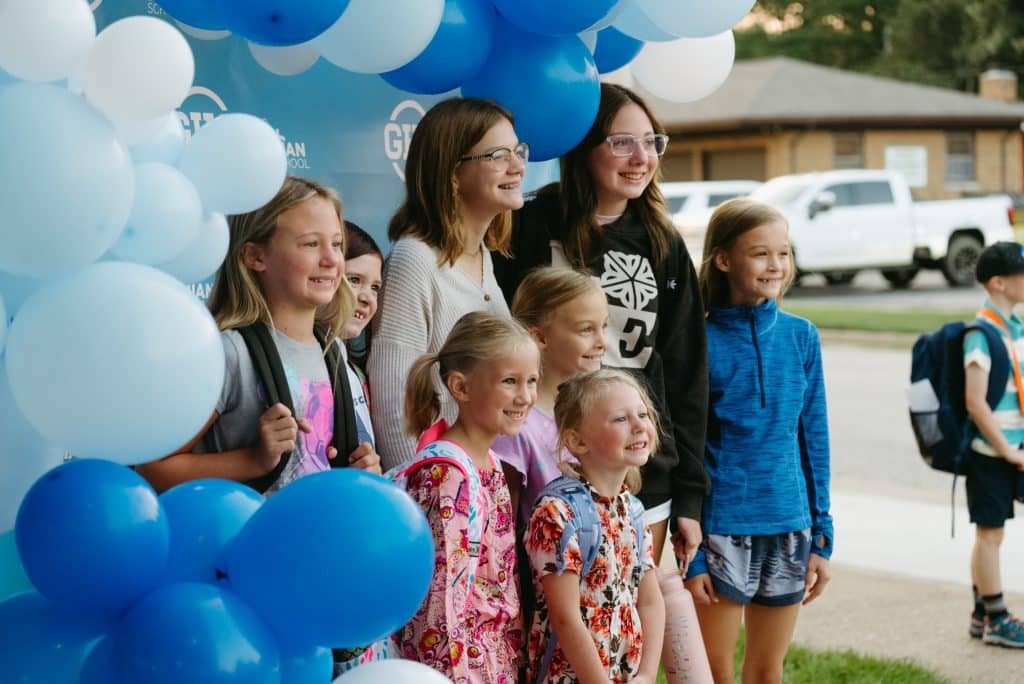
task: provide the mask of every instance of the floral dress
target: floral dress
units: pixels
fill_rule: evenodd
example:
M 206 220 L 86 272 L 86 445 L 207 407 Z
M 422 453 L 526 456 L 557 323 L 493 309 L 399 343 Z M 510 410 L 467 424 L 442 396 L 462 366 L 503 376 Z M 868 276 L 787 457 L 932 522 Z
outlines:
M 431 529 L 435 548 L 435 569 L 427 597 L 412 620 L 396 634 L 401 657 L 423 663 L 441 672 L 458 684 L 516 684 L 523 638 L 517 584 L 515 526 L 509 491 L 496 456 L 490 452 L 492 469 L 478 473 L 487 507 L 474 585 L 467 588 L 469 497 L 465 479 L 458 468 L 444 464 L 428 465 L 410 474 L 406 489 L 425 511 Z
M 602 536 L 597 556 L 590 570 L 580 583 L 580 612 L 584 623 L 592 634 L 599 656 L 611 682 L 627 682 L 638 674 L 642 653 L 643 637 L 637 603 L 640 582 L 645 572 L 654 568 L 652 538 L 649 529 L 645 528 L 642 556 L 638 551 L 636 536 L 629 515 L 630 495 L 625 487 L 613 499 L 601 496 L 587 484 L 601 521 Z M 560 498 L 546 496 L 539 501 L 533 512 L 525 540 L 525 547 L 530 559 L 533 581 L 538 599 L 528 637 L 528 682 L 535 682 L 550 634 L 548 610 L 542 588 L 542 578 L 559 570 L 558 545 L 572 512 L 570 506 Z M 571 684 L 578 679 L 559 644 L 555 649 L 544 683 Z M 567 543 L 565 551 L 565 572 L 580 573 L 583 565 L 577 536 L 573 535 Z

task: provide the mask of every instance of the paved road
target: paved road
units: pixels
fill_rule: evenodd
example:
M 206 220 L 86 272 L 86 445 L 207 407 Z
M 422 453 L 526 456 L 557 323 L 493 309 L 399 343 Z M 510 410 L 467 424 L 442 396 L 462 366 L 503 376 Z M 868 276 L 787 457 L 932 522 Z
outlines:
M 949 288 L 939 271 L 921 271 L 908 290 L 893 290 L 877 271 L 866 271 L 858 274 L 850 285 L 840 286 L 828 286 L 822 276 L 807 276 L 800 286 L 792 289 L 786 298 L 790 301 L 809 304 L 852 306 L 870 308 L 905 310 L 962 311 L 975 309 L 984 297 L 984 292 L 980 286 L 961 288 Z

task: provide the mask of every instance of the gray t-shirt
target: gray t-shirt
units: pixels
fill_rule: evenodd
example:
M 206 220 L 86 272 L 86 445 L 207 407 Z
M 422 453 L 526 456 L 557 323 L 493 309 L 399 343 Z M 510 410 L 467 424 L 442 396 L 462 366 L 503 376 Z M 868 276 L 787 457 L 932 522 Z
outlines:
M 304 417 L 313 429 L 311 433 L 299 432 L 296 447 L 282 474 L 266 493 L 271 493 L 301 476 L 330 469 L 326 451 L 333 439 L 334 421 L 334 398 L 323 351 L 318 343 L 303 344 L 268 326 L 279 351 L 297 417 Z M 241 335 L 237 331 L 229 330 L 221 332 L 226 358 L 225 383 L 216 407 L 219 418 L 204 436 L 195 450 L 200 453 L 222 452 L 257 445 L 259 441 L 259 418 L 267 409 L 266 393 L 259 380 L 253 363 Z

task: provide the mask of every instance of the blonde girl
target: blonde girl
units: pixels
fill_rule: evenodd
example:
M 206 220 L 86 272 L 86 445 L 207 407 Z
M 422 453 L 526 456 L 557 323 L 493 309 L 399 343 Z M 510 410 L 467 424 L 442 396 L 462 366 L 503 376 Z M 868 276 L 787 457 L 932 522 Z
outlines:
M 374 324 L 373 343 L 368 364 L 371 392 L 375 403 L 374 426 L 385 467 L 390 468 L 413 457 L 417 440 L 405 433 L 402 396 L 410 367 L 421 354 L 438 352 L 458 318 L 475 310 L 509 316 L 509 311 L 494 277 L 490 251 L 507 252 L 511 210 L 523 206 L 521 185 L 529 148 L 517 139 L 511 113 L 491 101 L 457 97 L 434 105 L 416 126 L 405 167 L 406 199 L 389 224 L 388 236 L 394 243 L 386 264 L 379 312 Z M 456 403 L 442 392 L 441 412 L 450 421 L 454 419 Z
M 577 374 L 600 369 L 606 348 L 604 335 L 608 322 L 608 306 L 602 290 L 588 274 L 560 267 L 544 267 L 531 272 L 521 283 L 512 302 L 512 316 L 529 330 L 540 350 L 542 371 L 537 394 L 537 401 L 517 435 L 513 437 L 500 437 L 493 447 L 501 460 L 521 529 L 525 529 L 538 494 L 546 484 L 560 475 L 557 444 L 558 434 L 554 418 L 554 405 L 559 385 Z
M 746 625 L 746 648 L 742 674 L 743 682 L 779 682 L 800 606 L 818 598 L 829 580 L 829 559 L 833 543 L 833 524 L 829 509 L 829 444 L 819 334 L 811 322 L 781 311 L 778 304 L 795 276 L 787 224 L 780 212 L 754 200 L 736 199 L 722 204 L 711 217 L 705 240 L 700 282 L 708 309 L 710 404 L 705 460 L 713 484 L 703 507 L 704 543 L 685 581 L 693 595 L 715 682 L 733 682 L 733 656 L 741 621 Z
M 522 632 L 517 586 L 514 511 L 498 459 L 490 447 L 500 435 L 516 435 L 535 401 L 540 352 L 527 331 L 509 318 L 483 312 L 468 313 L 457 322 L 438 352 L 420 357 L 412 366 L 406 391 L 405 412 L 409 434 L 421 435 L 433 424 L 419 451 L 424 467 L 406 466 L 406 488 L 425 512 L 432 531 L 436 553 L 433 580 L 423 605 L 412 619 L 397 635 L 402 656 L 431 666 L 456 682 L 516 683 Z M 432 378 L 435 369 L 458 408 L 457 420 L 449 427 L 441 418 L 441 403 Z M 482 531 L 478 547 L 470 532 L 472 526 Z M 428 455 L 445 454 L 441 461 Z
M 606 369 L 575 376 L 560 386 L 554 409 L 560 443 L 579 463 L 570 472 L 581 481 L 596 512 L 601 531 L 595 559 L 585 572 L 578 529 L 563 543 L 563 536 L 575 513 L 568 501 L 545 490 L 533 511 L 525 541 L 538 600 L 528 637 L 528 682 L 559 683 L 655 682 L 661 653 L 665 619 L 664 605 L 656 577 L 650 528 L 642 525 L 642 536 L 633 520 L 642 518 L 642 507 L 634 495 L 640 484 L 640 469 L 658 446 L 657 415 L 645 391 L 633 377 L 620 371 Z M 560 479 L 549 486 L 558 487 Z
M 594 123 L 584 139 L 560 160 L 561 180 L 542 189 L 515 215 L 509 260 L 497 254 L 495 263 L 499 282 L 509 299 L 524 276 L 537 266 L 562 264 L 589 272 L 598 281 L 607 298 L 610 316 L 604 366 L 628 370 L 644 384 L 663 415 L 661 446 L 644 467 L 645 488 L 641 496 L 655 537 L 655 554 L 659 558 L 670 522 L 680 532 L 678 551 L 684 561 L 693 556 L 700 542 L 700 510 L 708 480 L 702 462 L 707 396 L 707 366 L 702 307 L 695 270 L 682 239 L 672 225 L 658 182 L 660 157 L 667 149 L 668 137 L 646 102 L 627 87 L 602 83 L 599 108 Z

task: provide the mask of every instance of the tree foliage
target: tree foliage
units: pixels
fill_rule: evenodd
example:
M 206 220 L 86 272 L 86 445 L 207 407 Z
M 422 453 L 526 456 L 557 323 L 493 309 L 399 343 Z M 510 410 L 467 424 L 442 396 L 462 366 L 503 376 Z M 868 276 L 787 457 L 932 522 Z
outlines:
M 989 68 L 1009 69 L 1024 77 L 1024 3 L 1014 0 L 803 0 L 760 0 L 755 10 L 758 21 L 747 29 L 737 32 L 737 58 L 786 56 L 844 69 L 873 73 L 918 82 L 973 91 L 977 88 L 977 76 Z

